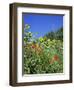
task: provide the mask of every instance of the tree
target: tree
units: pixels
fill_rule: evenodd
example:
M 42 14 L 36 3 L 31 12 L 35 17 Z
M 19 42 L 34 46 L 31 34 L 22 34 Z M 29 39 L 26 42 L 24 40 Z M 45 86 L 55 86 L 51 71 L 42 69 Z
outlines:
M 51 40 L 55 39 L 59 40 L 63 40 L 63 28 L 62 27 L 55 32 L 51 32 L 47 33 L 44 37 L 46 36 L 46 37 L 51 39 Z

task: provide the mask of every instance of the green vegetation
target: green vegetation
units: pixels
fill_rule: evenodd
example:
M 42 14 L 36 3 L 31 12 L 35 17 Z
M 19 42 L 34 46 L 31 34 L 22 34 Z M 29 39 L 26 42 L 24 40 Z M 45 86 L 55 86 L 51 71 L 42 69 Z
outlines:
M 63 28 L 61 28 L 55 32 L 50 32 L 46 34 L 46 37 L 51 39 L 52 41 L 52 39 L 61 40 L 63 41 Z
M 24 74 L 39 74 L 54 73 L 62 73 L 63 71 L 63 30 L 62 28 L 56 32 L 51 32 L 47 34 L 43 37 L 37 38 L 33 37 L 33 33 L 31 32 L 29 32 L 30 25 L 29 27 L 27 23 L 25 30 L 24 41 Z

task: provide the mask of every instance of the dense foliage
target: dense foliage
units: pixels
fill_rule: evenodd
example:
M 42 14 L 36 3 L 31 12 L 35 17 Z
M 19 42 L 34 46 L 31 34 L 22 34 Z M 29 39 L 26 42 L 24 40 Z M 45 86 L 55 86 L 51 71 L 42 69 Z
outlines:
M 62 40 L 63 36 L 62 37 L 63 33 L 62 31 L 64 30 L 62 28 L 56 32 L 54 32 L 49 33 L 43 37 L 37 38 L 36 38 L 34 34 L 33 36 L 33 33 L 29 31 L 30 26 L 26 25 L 24 36 L 24 74 L 38 74 L 53 73 L 62 73 L 63 71 L 63 38 Z M 54 34 L 56 33 L 56 37 Z
M 45 35 L 47 38 L 59 40 L 63 40 L 63 28 L 61 28 L 55 32 L 50 32 Z

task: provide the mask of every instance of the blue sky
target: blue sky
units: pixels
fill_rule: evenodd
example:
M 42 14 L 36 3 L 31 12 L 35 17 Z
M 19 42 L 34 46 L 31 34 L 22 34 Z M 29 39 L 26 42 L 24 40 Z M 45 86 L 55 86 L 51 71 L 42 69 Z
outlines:
M 23 17 L 24 25 L 27 24 L 29 24 L 31 26 L 29 30 L 30 31 L 34 34 L 37 32 L 38 32 L 38 35 L 36 35 L 37 38 L 43 36 L 47 33 L 53 31 L 55 32 L 56 31 L 60 28 L 63 27 L 63 15 L 50 15 L 52 14 L 48 15 L 34 14 L 29 14 L 31 13 L 27 14 L 23 14 Z

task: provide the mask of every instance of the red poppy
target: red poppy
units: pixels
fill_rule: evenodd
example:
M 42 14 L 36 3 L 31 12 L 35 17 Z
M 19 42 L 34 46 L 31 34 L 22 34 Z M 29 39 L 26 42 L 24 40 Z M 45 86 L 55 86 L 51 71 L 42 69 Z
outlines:
M 58 60 L 59 59 L 58 55 L 54 55 L 54 60 Z
M 56 61 L 58 61 L 60 64 L 61 62 L 58 55 L 54 55 L 54 56 L 50 62 L 50 64 L 52 64 Z
M 32 48 L 36 48 L 36 45 L 32 45 Z

